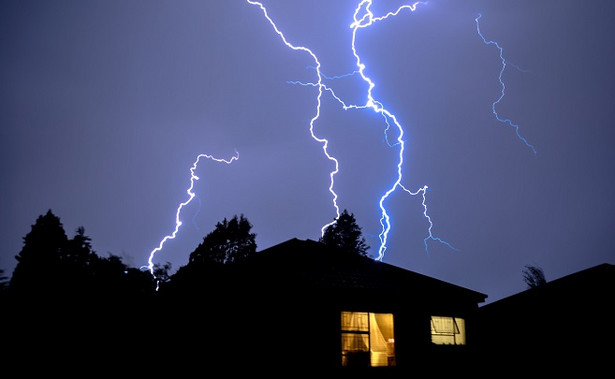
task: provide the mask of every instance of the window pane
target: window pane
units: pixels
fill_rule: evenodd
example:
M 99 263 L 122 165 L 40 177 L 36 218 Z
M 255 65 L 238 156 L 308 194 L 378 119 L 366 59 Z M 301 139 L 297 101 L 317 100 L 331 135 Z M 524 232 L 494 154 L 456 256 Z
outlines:
M 391 314 L 360 312 L 341 312 L 342 362 L 342 366 L 393 366 L 396 364 L 395 359 L 395 348 L 393 315 Z
M 395 364 L 394 334 L 393 333 L 393 314 L 380 314 L 370 313 L 370 339 L 371 361 L 371 366 L 390 366 Z
M 432 329 L 432 333 L 441 334 L 445 334 L 449 335 L 455 333 L 454 322 L 452 317 L 432 316 L 431 321 Z
M 354 366 L 352 367 L 361 366 L 369 366 L 370 361 L 369 360 L 370 356 L 369 347 L 369 335 L 365 333 L 342 333 L 342 366 Z
M 465 323 L 464 319 L 451 317 L 435 316 L 431 316 L 431 329 L 432 343 L 437 344 L 442 344 L 465 345 L 466 341 L 465 330 Z
M 342 322 L 341 326 L 342 330 L 347 331 L 360 331 L 367 332 L 369 331 L 368 320 L 368 312 L 342 312 Z
M 369 351 L 369 338 L 368 334 L 348 333 L 342 333 L 342 350 L 348 352 L 365 351 Z

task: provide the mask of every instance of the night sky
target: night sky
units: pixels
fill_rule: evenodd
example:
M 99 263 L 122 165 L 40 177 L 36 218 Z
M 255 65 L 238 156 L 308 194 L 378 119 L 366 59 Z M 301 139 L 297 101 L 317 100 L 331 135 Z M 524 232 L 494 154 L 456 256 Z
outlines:
M 118 255 L 133 268 L 146 265 L 150 253 L 175 227 L 176 209 L 188 199 L 192 165 L 200 153 L 227 160 L 238 154 L 240 158 L 229 165 L 202 158 L 194 171 L 194 199 L 179 213 L 183 223 L 175 239 L 167 241 L 153 262 L 171 262 L 173 271 L 186 264 L 189 255 L 218 221 L 243 213 L 253 225 L 259 251 L 292 238 L 318 240 L 323 226 L 337 217 L 329 187 L 334 164 L 310 133 L 310 122 L 316 115 L 318 87 L 302 85 L 318 81 L 313 57 L 287 47 L 259 8 L 243 0 L 223 1 L 170 0 L 44 1 L 21 0 L 0 2 L 0 217 L 0 268 L 10 277 L 23 241 L 37 217 L 50 209 L 60 218 L 69 237 L 82 225 L 99 256 Z M 487 294 L 490 302 L 526 289 L 521 270 L 528 264 L 543 268 L 547 281 L 606 262 L 614 264 L 615 189 L 615 76 L 612 71 L 615 54 L 615 1 L 433 0 L 356 31 L 356 50 L 365 66 L 364 74 L 374 82 L 373 98 L 394 115 L 403 129 L 402 186 L 413 192 L 426 186 L 427 213 L 433 224 L 429 241 L 429 219 L 423 215 L 422 193 L 414 196 L 398 188 L 384 202 L 392 224 L 382 261 Z M 339 207 L 354 214 L 374 258 L 381 244 L 380 199 L 396 181 L 400 147 L 398 130 L 373 109 L 345 110 L 329 91 L 322 92 L 320 114 L 312 126 L 316 137 L 328 139 L 327 152 L 340 163 L 334 186 Z M 323 83 L 347 104 L 365 105 L 368 85 L 357 73 L 356 59 L 351 48 L 353 14 L 359 1 L 264 1 L 272 19 L 292 45 L 308 47 L 319 59 Z M 535 151 L 528 147 L 509 125 L 498 121 L 491 108 L 501 95 L 499 45 L 506 63 L 502 76 L 506 95 L 494 106 L 500 118 L 510 120 Z M 397 9 L 404 2 L 374 0 L 371 10 L 377 18 Z M 474 22 L 479 13 L 482 36 L 498 44 L 484 44 Z

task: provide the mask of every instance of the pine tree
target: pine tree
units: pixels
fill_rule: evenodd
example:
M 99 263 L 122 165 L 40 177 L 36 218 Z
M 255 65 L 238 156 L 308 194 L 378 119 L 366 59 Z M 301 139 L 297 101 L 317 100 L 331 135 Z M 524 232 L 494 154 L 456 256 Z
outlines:
M 18 262 L 13 272 L 9 285 L 10 291 L 29 292 L 40 292 L 44 290 L 52 289 L 55 276 L 60 266 L 61 256 L 67 244 L 68 239 L 60 219 L 49 210 L 46 214 L 38 217 L 30 232 L 24 238 L 24 244 L 22 249 L 19 254 L 15 257 Z
M 363 256 L 367 256 L 368 245 L 366 245 L 365 240 L 362 236 L 362 232 L 355 219 L 354 214 L 350 213 L 345 209 L 334 222 L 326 228 L 322 236 L 319 241 L 330 247 L 338 250 L 344 252 L 356 254 Z

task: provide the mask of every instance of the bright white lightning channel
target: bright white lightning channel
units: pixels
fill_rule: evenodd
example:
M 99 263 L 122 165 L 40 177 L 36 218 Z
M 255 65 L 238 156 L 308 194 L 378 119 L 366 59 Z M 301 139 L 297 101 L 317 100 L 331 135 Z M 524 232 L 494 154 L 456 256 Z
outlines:
M 339 164 L 336 158 L 329 154 L 328 149 L 329 140 L 316 136 L 314 129 L 315 122 L 320 116 L 320 111 L 322 95 L 325 88 L 323 81 L 323 76 L 320 70 L 321 64 L 316 55 L 307 47 L 294 45 L 289 42 L 268 14 L 267 10 L 263 4 L 259 2 L 250 0 L 246 0 L 249 4 L 258 6 L 267 20 L 273 28 L 276 33 L 287 47 L 295 51 L 302 51 L 309 54 L 315 63 L 315 69 L 317 76 L 317 82 L 313 84 L 318 90 L 316 111 L 310 122 L 310 126 L 309 130 L 312 138 L 322 145 L 323 152 L 328 159 L 334 163 L 334 169 L 329 173 L 330 179 L 329 191 L 332 196 L 332 203 L 336 212 L 336 218 L 340 217 L 340 211 L 337 202 L 338 196 L 334 189 L 334 177 L 339 171 Z M 327 227 L 336 222 L 335 221 L 322 227 L 321 232 L 322 234 Z
M 423 213 L 429 224 L 428 235 L 424 240 L 425 250 L 428 251 L 428 246 L 427 242 L 431 240 L 439 242 L 455 250 L 454 247 L 440 238 L 433 236 L 432 232 L 433 224 L 430 216 L 428 215 L 426 201 L 426 192 L 429 186 L 425 186 L 414 192 L 411 191 L 402 185 L 405 142 L 403 138 L 404 134 L 403 128 L 395 116 L 380 103 L 373 98 L 372 91 L 376 84 L 370 78 L 365 75 L 365 65 L 361 60 L 356 48 L 356 38 L 358 30 L 372 26 L 374 23 L 385 20 L 390 17 L 398 15 L 403 10 L 415 11 L 417 6 L 420 2 L 400 6 L 397 10 L 380 17 L 375 17 L 370 8 L 372 4 L 372 0 L 363 0 L 358 4 L 353 15 L 354 22 L 350 25 L 352 32 L 352 50 L 360 76 L 368 84 L 367 99 L 365 105 L 361 106 L 344 106 L 344 109 L 353 108 L 371 108 L 374 112 L 379 113 L 384 117 L 387 127 L 387 131 L 390 126 L 389 120 L 393 122 L 398 131 L 397 143 L 392 146 L 399 146 L 399 151 L 397 167 L 397 177 L 394 183 L 384 194 L 380 199 L 379 204 L 381 212 L 381 217 L 380 221 L 382 230 L 379 236 L 381 244 L 379 248 L 377 260 L 383 260 L 387 246 L 388 236 L 391 229 L 391 219 L 385 206 L 385 202 L 391 194 L 400 189 L 414 196 L 422 193 L 422 204 L 424 209 Z
M 155 254 L 162 250 L 164 245 L 167 241 L 175 238 L 182 223 L 180 216 L 182 209 L 190 203 L 196 196 L 193 191 L 195 183 L 200 178 L 194 173 L 201 159 L 208 159 L 216 162 L 230 164 L 240 157 L 237 151 L 236 155 L 227 160 L 215 157 L 207 154 L 199 154 L 190 169 L 190 185 L 186 192 L 188 195 L 188 199 L 180 204 L 176 210 L 175 221 L 175 227 L 172 233 L 164 237 L 156 248 L 150 252 L 148 260 L 148 265 L 146 266 L 149 270 L 151 274 L 155 276 L 154 271 L 155 267 L 153 262 Z
M 395 116 L 373 97 L 372 91 L 376 84 L 365 74 L 365 65 L 358 54 L 355 44 L 358 30 L 367 28 L 375 23 L 397 15 L 404 10 L 414 12 L 419 2 L 403 5 L 383 16 L 376 17 L 371 10 L 372 0 L 363 0 L 359 2 L 353 13 L 353 23 L 349 26 L 352 30 L 351 50 L 355 58 L 357 70 L 345 76 L 358 74 L 368 86 L 365 103 L 361 105 L 353 104 L 347 104 L 334 93 L 333 89 L 323 83 L 323 79 L 336 79 L 341 77 L 328 77 L 322 74 L 320 62 L 315 54 L 308 48 L 291 44 L 270 17 L 262 3 L 256 1 L 246 0 L 251 4 L 260 7 L 264 15 L 286 46 L 294 50 L 307 52 L 314 61 L 317 81 L 310 83 L 294 82 L 290 83 L 316 87 L 318 90 L 316 111 L 314 116 L 310 121 L 310 132 L 313 139 L 322 144 L 324 152 L 327 158 L 335 163 L 335 168 L 330 174 L 330 185 L 329 190 L 333 197 L 333 204 L 338 218 L 340 214 L 337 202 L 338 197 L 334 189 L 334 177 L 339 171 L 338 161 L 328 153 L 328 139 L 317 137 L 314 133 L 314 125 L 320 115 L 320 108 L 323 91 L 328 91 L 337 101 L 341 103 L 344 110 L 357 109 L 370 109 L 382 116 L 386 125 L 385 136 L 390 147 L 398 147 L 397 177 L 391 187 L 383 194 L 378 203 L 381 213 L 380 223 L 383 231 L 379 234 L 380 245 L 376 259 L 381 261 L 384 257 L 391 228 L 391 220 L 385 204 L 390 195 L 398 190 L 402 190 L 413 196 L 422 195 L 423 214 L 429 223 L 428 234 L 424 241 L 426 251 L 428 251 L 428 240 L 439 242 L 455 250 L 453 246 L 432 234 L 433 223 L 427 211 L 426 198 L 427 185 L 413 192 L 402 185 L 402 177 L 405 145 L 403 128 Z M 394 144 L 389 143 L 387 134 L 392 122 L 399 133 Z M 335 221 L 322 227 L 322 232 Z

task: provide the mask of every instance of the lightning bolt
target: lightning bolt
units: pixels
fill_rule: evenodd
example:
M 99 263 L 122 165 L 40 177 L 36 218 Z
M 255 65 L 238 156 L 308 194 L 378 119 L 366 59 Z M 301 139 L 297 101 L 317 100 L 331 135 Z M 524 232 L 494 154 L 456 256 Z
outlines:
M 275 32 L 282 40 L 287 47 L 295 51 L 301 51 L 309 54 L 315 63 L 314 67 L 317 77 L 317 82 L 310 84 L 318 89 L 316 110 L 314 115 L 311 119 L 309 125 L 309 131 L 312 138 L 322 145 L 323 152 L 327 159 L 334 163 L 334 168 L 329 175 L 330 179 L 329 190 L 332 196 L 332 203 L 336 213 L 336 218 L 340 217 L 340 210 L 337 202 L 338 196 L 334 189 L 335 184 L 334 177 L 339 171 L 339 161 L 331 155 L 328 151 L 329 140 L 316 136 L 314 129 L 316 121 L 319 119 L 323 92 L 326 88 L 323 82 L 323 76 L 320 69 L 321 64 L 317 56 L 307 47 L 294 45 L 288 41 L 283 33 L 279 29 L 268 13 L 266 7 L 260 2 L 249 0 L 245 0 L 250 4 L 260 8 L 264 16 L 273 28 Z M 327 227 L 336 222 L 334 222 L 324 225 L 321 230 L 322 234 Z
M 506 124 L 515 129 L 516 135 L 526 146 L 530 148 L 535 155 L 537 154 L 535 147 L 527 141 L 527 139 L 522 136 L 519 131 L 520 127 L 509 119 L 504 119 L 500 117 L 496 109 L 496 107 L 504 97 L 506 88 L 505 84 L 503 80 L 503 75 L 508 63 L 507 62 L 503 55 L 503 49 L 497 42 L 488 40 L 484 37 L 480 30 L 480 25 L 479 21 L 483 15 L 479 13 L 475 19 L 477 33 L 486 45 L 493 45 L 499 50 L 499 57 L 502 64 L 498 78 L 501 88 L 500 96 L 492 104 L 492 112 L 497 120 L 501 123 Z
M 378 204 L 381 213 L 380 222 L 382 230 L 379 235 L 380 245 L 376 260 L 383 260 L 387 247 L 388 237 L 392 227 L 391 218 L 385 204 L 388 198 L 396 191 L 401 190 L 413 196 L 422 196 L 423 215 L 429 224 L 428 234 L 424 239 L 425 250 L 428 251 L 428 241 L 440 242 L 453 250 L 458 250 L 447 242 L 433 235 L 433 222 L 428 213 L 426 194 L 429 187 L 426 185 L 413 192 L 402 184 L 405 146 L 404 130 L 396 116 L 373 97 L 373 90 L 376 85 L 374 81 L 365 74 L 366 65 L 362 61 L 356 47 L 357 34 L 360 29 L 365 29 L 379 22 L 395 16 L 405 10 L 414 12 L 420 2 L 401 5 L 395 10 L 378 17 L 370 10 L 374 0 L 360 0 L 353 13 L 353 21 L 350 26 L 352 30 L 351 49 L 357 69 L 347 74 L 336 76 L 328 76 L 322 73 L 320 61 L 313 51 L 306 47 L 291 44 L 269 15 L 266 8 L 260 1 L 246 0 L 250 5 L 259 7 L 267 21 L 286 46 L 292 50 L 307 53 L 316 65 L 309 67 L 315 70 L 317 81 L 309 83 L 290 81 L 288 83 L 316 87 L 318 91 L 316 98 L 317 102 L 315 112 L 309 123 L 309 131 L 312 138 L 321 145 L 325 157 L 334 164 L 334 169 L 329 172 L 329 191 L 332 196 L 332 204 L 337 215 L 334 221 L 322 227 L 321 231 L 323 235 L 327 227 L 335 223 L 340 214 L 338 203 L 338 196 L 335 190 L 335 176 L 339 171 L 339 161 L 328 152 L 329 141 L 325 138 L 316 135 L 314 129 L 321 112 L 322 96 L 325 91 L 341 104 L 344 110 L 370 110 L 382 116 L 385 125 L 384 138 L 390 148 L 398 147 L 397 174 L 393 183 L 379 199 Z M 195 199 L 194 186 L 199 177 L 194 174 L 201 159 L 207 159 L 220 163 L 230 164 L 239 158 L 237 151 L 235 156 L 227 160 L 204 154 L 199 154 L 190 169 L 190 185 L 187 191 L 188 199 L 177 206 L 175 217 L 175 227 L 172 233 L 164 237 L 156 248 L 150 252 L 146 268 L 154 275 L 154 256 L 162 250 L 166 242 L 176 238 L 182 223 L 180 216 L 182 209 Z M 335 94 L 334 90 L 323 82 L 323 79 L 334 80 L 357 75 L 368 85 L 364 104 L 348 104 Z M 508 119 L 500 118 L 496 108 L 505 95 L 506 87 L 502 77 L 507 65 L 502 48 L 497 42 L 487 40 L 480 31 L 479 19 L 483 16 L 479 14 L 475 19 L 477 33 L 486 45 L 493 45 L 498 49 L 502 67 L 499 73 L 501 92 L 499 98 L 492 103 L 492 111 L 497 120 L 514 128 L 518 138 L 536 154 L 535 148 L 520 134 L 519 126 Z M 398 133 L 394 143 L 390 143 L 388 135 L 391 128 L 395 128 Z
M 240 158 L 238 153 L 236 150 L 236 155 L 227 160 L 219 158 L 206 154 L 199 154 L 190 169 L 190 185 L 187 190 L 188 198 L 187 200 L 179 204 L 176 210 L 175 217 L 175 227 L 172 233 L 166 236 L 160 241 L 158 246 L 150 252 L 147 266 L 143 266 L 142 268 L 147 268 L 155 278 L 154 269 L 154 256 L 163 249 L 165 243 L 170 240 L 175 239 L 178 232 L 182 224 L 180 217 L 182 209 L 189 204 L 194 199 L 196 195 L 193 191 L 195 183 L 200 178 L 194 173 L 201 159 L 208 159 L 220 163 L 230 164 Z
M 432 234 L 433 223 L 427 211 L 426 198 L 427 185 L 414 192 L 409 190 L 402 185 L 405 144 L 404 137 L 404 130 L 396 116 L 374 98 L 372 92 L 375 84 L 365 73 L 365 66 L 356 48 L 356 40 L 358 31 L 369 27 L 377 22 L 396 16 L 404 10 L 414 12 L 419 2 L 402 5 L 395 10 L 379 17 L 375 16 L 371 10 L 372 0 L 364 0 L 360 1 L 353 12 L 351 48 L 356 64 L 357 69 L 349 74 L 329 77 L 322 73 L 319 59 L 308 47 L 292 45 L 269 16 L 264 5 L 258 1 L 247 0 L 248 3 L 259 7 L 270 24 L 286 46 L 296 51 L 302 51 L 308 53 L 315 63 L 314 69 L 317 76 L 317 82 L 306 83 L 294 81 L 288 83 L 317 87 L 318 91 L 316 111 L 310 122 L 310 132 L 313 139 L 322 144 L 324 155 L 335 164 L 335 169 L 330 172 L 330 183 L 329 190 L 333 197 L 333 203 L 338 219 L 340 214 L 337 202 L 338 197 L 334 189 L 334 179 L 339 170 L 339 162 L 329 154 L 327 149 L 329 141 L 324 138 L 317 137 L 314 132 L 314 124 L 319 119 L 323 92 L 327 91 L 342 105 L 343 110 L 358 109 L 368 109 L 382 116 L 386 125 L 385 132 L 385 139 L 390 147 L 398 147 L 397 174 L 394 183 L 381 197 L 378 204 L 381 213 L 380 222 L 382 229 L 379 235 L 380 245 L 376 259 L 381 261 L 384 257 L 391 228 L 391 220 L 385 204 L 390 195 L 398 190 L 402 190 L 413 196 L 422 195 L 423 213 L 429 224 L 428 235 L 424 240 L 425 248 L 428 252 L 427 242 L 430 240 L 442 243 L 455 250 L 453 246 Z M 330 87 L 323 83 L 323 78 L 331 80 L 346 77 L 358 74 L 368 87 L 364 104 L 346 104 Z M 395 143 L 391 144 L 388 139 L 388 132 L 393 124 L 398 133 Z M 323 226 L 321 232 L 323 233 L 328 226 L 334 224 L 336 220 Z
M 371 108 L 374 112 L 382 114 L 386 124 L 385 137 L 391 125 L 390 120 L 399 133 L 395 144 L 388 146 L 399 146 L 396 181 L 382 196 L 379 201 L 379 207 L 381 211 L 380 221 L 382 228 L 379 238 L 381 242 L 376 260 L 383 260 L 386 251 L 389 233 L 391 229 L 391 221 L 385 203 L 391 194 L 400 189 L 413 196 L 422 194 L 423 213 L 429 224 L 428 235 L 424 240 L 425 250 L 428 251 L 427 241 L 431 240 L 442 243 L 451 248 L 456 250 L 453 246 L 432 234 L 433 223 L 427 211 L 426 198 L 427 185 L 413 193 L 402 185 L 405 144 L 404 137 L 404 130 L 396 116 L 384 107 L 379 101 L 375 100 L 372 94 L 375 84 L 365 73 L 366 66 L 361 60 L 356 48 L 356 40 L 357 32 L 361 29 L 367 28 L 390 17 L 396 16 L 402 11 L 407 10 L 413 13 L 420 2 L 402 5 L 395 10 L 377 18 L 371 10 L 372 0 L 362 0 L 355 9 L 353 16 L 354 22 L 349 26 L 352 30 L 352 50 L 360 76 L 368 85 L 367 98 L 365 104 L 356 108 Z

